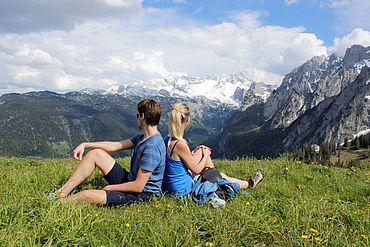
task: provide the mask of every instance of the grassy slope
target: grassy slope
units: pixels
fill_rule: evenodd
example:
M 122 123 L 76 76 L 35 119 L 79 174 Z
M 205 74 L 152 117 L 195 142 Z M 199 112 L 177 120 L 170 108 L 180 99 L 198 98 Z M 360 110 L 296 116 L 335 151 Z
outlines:
M 155 198 L 151 202 L 113 208 L 100 207 L 85 205 L 62 204 L 45 200 L 45 194 L 65 181 L 73 169 L 75 162 L 67 159 L 39 160 L 12 158 L 0 158 L 0 192 L 1 196 L 0 211 L 0 246 L 29 246 L 38 245 L 53 246 L 57 245 L 68 246 L 189 246 L 205 246 L 208 241 L 220 246 L 302 246 L 311 244 L 329 246 L 369 246 L 370 212 L 370 163 L 365 163 L 358 167 L 348 169 L 330 168 L 314 165 L 305 165 L 282 158 L 275 160 L 253 160 L 217 161 L 216 166 L 230 175 L 241 177 L 245 177 L 257 168 L 263 168 L 267 174 L 265 181 L 257 188 L 251 191 L 251 196 L 247 197 L 242 194 L 228 203 L 225 209 L 214 209 L 207 205 L 198 205 L 186 199 L 164 198 Z M 95 177 L 84 184 L 81 188 L 95 188 L 105 185 L 97 172 Z M 310 228 L 318 229 L 318 233 L 314 236 Z M 127 167 L 129 161 L 125 159 L 120 161 Z M 307 239 L 303 239 L 301 235 L 307 235 Z M 316 241 L 314 237 L 321 237 Z

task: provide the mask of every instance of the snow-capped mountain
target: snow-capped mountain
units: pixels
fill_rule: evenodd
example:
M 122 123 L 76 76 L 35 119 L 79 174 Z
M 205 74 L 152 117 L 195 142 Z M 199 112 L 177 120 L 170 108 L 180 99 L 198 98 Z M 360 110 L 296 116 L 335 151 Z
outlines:
M 231 108 L 238 109 L 242 106 L 244 101 L 253 100 L 245 97 L 249 95 L 263 101 L 265 101 L 275 87 L 275 86 L 253 81 L 249 79 L 245 73 L 241 72 L 236 74 L 216 76 L 218 75 L 212 75 L 201 77 L 194 77 L 182 75 L 174 75 L 166 78 L 147 81 L 138 81 L 124 84 L 120 86 L 116 86 L 108 89 L 95 90 L 84 90 L 83 93 L 116 94 L 127 96 L 141 96 L 145 95 L 147 97 L 156 96 L 182 98 L 185 100 L 188 99 L 204 98 L 217 104 L 225 105 Z M 253 94 L 247 93 L 247 92 L 252 90 Z
M 345 138 L 352 139 L 359 135 L 368 133 L 370 129 L 370 100 L 367 98 L 370 94 L 370 68 L 364 67 L 355 81 L 351 83 L 345 88 L 341 92 L 338 96 L 329 97 L 324 100 L 316 107 L 308 111 L 300 117 L 286 130 L 288 134 L 283 142 L 284 147 L 288 149 L 296 148 L 305 143 L 317 143 L 335 141 L 343 142 Z
M 271 129 L 280 127 L 286 128 L 300 116 L 308 110 L 313 108 L 325 99 L 337 95 L 352 82 L 353 82 L 360 73 L 362 68 L 370 65 L 370 47 L 365 48 L 359 45 L 355 45 L 347 49 L 344 57 L 339 57 L 334 54 L 328 57 L 324 56 L 314 57 L 285 76 L 281 85 L 268 99 L 264 108 L 264 116 L 271 121 Z
M 344 57 L 339 57 L 335 55 L 314 57 L 285 76 L 281 85 L 274 91 L 264 104 L 256 104 L 245 111 L 235 114 L 227 121 L 228 125 L 225 126 L 220 138 L 223 149 L 224 156 L 230 158 L 250 155 L 259 157 L 271 155 L 275 156 L 282 152 L 293 151 L 305 144 L 317 144 L 325 142 L 343 142 L 345 138 L 351 139 L 370 130 L 370 47 L 355 45 L 346 50 Z

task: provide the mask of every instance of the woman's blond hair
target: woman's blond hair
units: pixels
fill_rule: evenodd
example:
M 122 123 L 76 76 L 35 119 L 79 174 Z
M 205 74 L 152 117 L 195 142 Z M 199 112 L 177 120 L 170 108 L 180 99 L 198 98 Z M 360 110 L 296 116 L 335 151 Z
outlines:
M 183 140 L 183 135 L 182 124 L 187 121 L 190 117 L 190 110 L 188 106 L 184 103 L 175 103 L 174 105 L 173 103 L 171 110 L 169 114 L 169 123 L 168 121 L 170 135 L 175 138 L 179 140 Z

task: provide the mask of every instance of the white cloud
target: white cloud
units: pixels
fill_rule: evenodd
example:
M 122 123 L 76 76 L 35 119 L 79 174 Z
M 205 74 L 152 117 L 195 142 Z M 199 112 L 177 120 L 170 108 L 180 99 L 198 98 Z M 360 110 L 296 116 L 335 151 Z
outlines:
M 125 15 L 130 15 L 141 11 L 142 0 L 65 0 L 61 1 L 39 0 L 0 0 L 0 32 L 11 33 L 24 33 L 55 30 L 72 30 L 76 24 L 81 23 L 98 18 L 116 18 Z
M 352 46 L 353 45 L 358 44 L 366 47 L 370 45 L 370 32 L 359 28 L 357 28 L 352 31 L 352 32 L 345 36 L 340 38 L 338 37 L 335 38 L 333 43 L 333 47 L 330 48 L 331 51 L 336 53 L 339 55 L 343 56 L 347 48 Z
M 349 4 L 344 7 L 337 10 L 338 16 L 337 25 L 338 23 L 337 29 L 343 33 L 347 33 L 351 31 L 355 28 L 361 28 L 366 30 L 370 30 L 370 23 L 369 19 L 370 13 L 370 0 L 351 0 Z
M 139 15 L 114 20 L 109 19 L 90 21 L 78 24 L 70 31 L 59 31 L 37 32 L 22 34 L 0 34 L 0 89 L 0 93 L 9 92 L 10 88 L 20 91 L 24 88 L 38 90 L 78 90 L 84 88 L 104 88 L 136 80 L 146 80 L 164 77 L 174 73 L 188 74 L 194 76 L 200 76 L 208 74 L 225 74 L 245 71 L 253 80 L 280 83 L 283 76 L 313 56 L 326 54 L 327 50 L 322 41 L 313 34 L 306 33 L 303 27 L 288 28 L 277 26 L 263 26 L 259 18 L 266 13 L 248 11 L 232 13 L 226 21 L 215 24 L 209 24 L 185 21 L 175 10 L 146 9 Z M 125 1 L 113 1 L 117 4 Z
M 369 19 L 370 11 L 370 0 L 313 0 L 318 3 L 320 7 L 325 8 L 332 8 L 334 12 L 335 16 L 335 23 L 333 29 L 342 35 L 351 32 L 353 29 L 360 28 L 367 30 L 370 30 L 370 23 Z
M 233 12 L 231 15 L 231 19 L 241 27 L 245 29 L 254 28 L 260 26 L 261 26 L 260 19 L 261 15 L 262 16 L 267 14 L 259 11 L 251 11 L 247 10 L 245 11 L 237 12 Z
M 285 4 L 287 5 L 291 5 L 299 2 L 299 0 L 284 0 Z
M 104 1 L 108 6 L 119 7 L 130 8 L 134 5 L 138 5 L 139 3 L 140 2 L 129 0 L 104 0 Z
M 334 8 L 341 8 L 345 7 L 350 4 L 350 2 L 353 0 L 313 0 L 318 3 L 320 7 L 325 8 L 325 7 Z

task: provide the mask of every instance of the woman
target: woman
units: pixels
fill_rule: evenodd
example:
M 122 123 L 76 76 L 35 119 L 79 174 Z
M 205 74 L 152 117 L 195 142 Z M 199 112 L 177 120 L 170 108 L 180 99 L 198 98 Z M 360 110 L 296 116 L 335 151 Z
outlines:
M 165 143 L 167 147 L 167 155 L 164 179 L 164 188 L 167 193 L 174 194 L 180 196 L 186 196 L 191 192 L 194 177 L 202 172 L 204 168 L 209 167 L 213 169 L 214 165 L 211 158 L 211 149 L 203 145 L 199 146 L 192 152 L 183 137 L 185 130 L 190 124 L 190 108 L 184 103 L 175 103 L 172 107 L 169 116 L 169 135 L 165 139 Z M 255 174 L 247 181 L 230 177 L 223 173 L 221 173 L 222 177 L 231 182 L 239 184 L 241 189 L 255 186 L 263 180 L 263 173 L 258 169 Z

